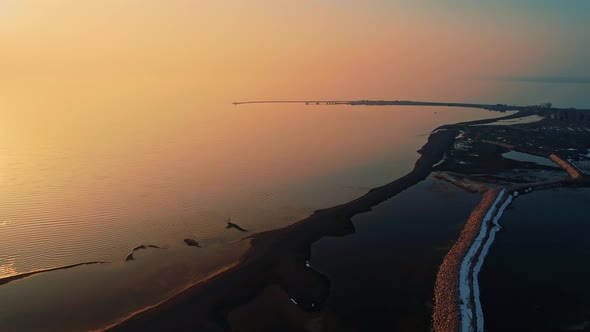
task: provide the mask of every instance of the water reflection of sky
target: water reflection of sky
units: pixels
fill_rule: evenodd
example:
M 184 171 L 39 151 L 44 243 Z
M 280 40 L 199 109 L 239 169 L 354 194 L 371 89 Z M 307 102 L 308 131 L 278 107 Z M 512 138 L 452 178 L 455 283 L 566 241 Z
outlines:
M 14 275 L 18 274 L 18 273 L 15 267 L 15 258 L 12 256 L 8 256 L 6 257 L 0 257 L 0 278 Z
M 518 198 L 506 212 L 500 222 L 503 229 L 497 236 L 480 274 L 480 286 L 482 290 L 482 303 L 486 320 L 486 326 L 491 331 L 506 331 L 507 327 L 517 330 L 525 330 L 546 331 L 556 327 L 564 327 L 579 324 L 588 319 L 590 288 L 588 282 L 590 278 L 590 267 L 587 263 L 590 258 L 590 227 L 589 221 L 590 189 L 556 189 L 538 192 Z
M 313 244 L 311 266 L 330 277 L 332 284 L 330 297 L 327 304 L 328 309 L 335 312 L 339 318 L 352 326 L 360 326 L 362 331 L 373 331 L 387 329 L 398 331 L 420 331 L 428 329 L 431 318 L 435 278 L 438 268 L 447 252 L 456 239 L 465 221 L 480 198 L 478 194 L 467 193 L 446 182 L 429 178 L 367 212 L 354 217 L 355 233 L 342 237 L 326 237 Z

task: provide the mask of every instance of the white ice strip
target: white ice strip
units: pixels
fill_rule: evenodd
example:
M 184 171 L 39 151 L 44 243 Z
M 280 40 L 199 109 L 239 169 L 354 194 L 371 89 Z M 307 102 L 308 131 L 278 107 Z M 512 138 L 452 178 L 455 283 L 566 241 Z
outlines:
M 513 198 L 513 196 L 509 196 L 506 200 L 502 205 L 496 214 L 494 218 L 493 223 L 497 226 L 499 226 L 498 222 L 499 220 L 502 216 L 507 206 L 512 202 Z
M 491 228 L 487 240 L 484 244 L 473 271 L 473 289 L 476 317 L 477 332 L 484 332 L 484 318 L 483 311 L 480 299 L 480 291 L 478 279 L 478 276 L 489 250 L 495 239 L 495 235 L 501 228 L 498 222 L 507 206 L 512 202 L 514 196 L 510 195 L 502 205 L 495 216 L 493 220 L 494 227 Z
M 500 202 L 503 197 L 505 193 L 505 189 L 502 189 L 498 196 L 488 211 L 484 217 L 483 221 L 486 222 L 490 220 L 493 215 L 496 205 Z
M 496 199 L 485 215 L 481 223 L 480 232 L 473 242 L 461 263 L 459 277 L 459 291 L 461 314 L 461 330 L 464 332 L 472 332 L 472 319 L 473 321 L 471 303 L 471 289 L 469 283 L 469 269 L 473 262 L 474 256 L 482 245 L 487 233 L 489 220 L 490 220 L 497 205 L 505 194 L 504 188 L 498 195 Z
M 446 156 L 446 152 L 443 156 L 443 158 L 438 162 L 431 167 L 436 167 L 442 164 L 446 161 L 447 157 Z

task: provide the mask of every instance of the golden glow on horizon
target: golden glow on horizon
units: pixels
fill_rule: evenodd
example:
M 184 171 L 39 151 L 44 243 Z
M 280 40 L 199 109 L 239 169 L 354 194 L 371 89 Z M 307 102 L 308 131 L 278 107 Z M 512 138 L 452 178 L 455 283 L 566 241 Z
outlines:
M 414 11 L 384 13 L 372 7 L 353 4 L 335 6 L 329 2 L 302 1 L 295 4 L 285 1 L 235 1 L 227 2 L 136 0 L 81 1 L 75 0 L 20 0 L 4 2 L 0 24 L 0 139 L 0 144 L 15 151 L 36 150 L 47 141 L 59 144 L 67 151 L 134 151 L 157 140 L 180 121 L 192 121 L 207 138 L 208 124 L 222 124 L 227 114 L 219 111 L 231 109 L 230 102 L 237 99 L 394 98 L 448 100 L 479 100 L 496 92 L 493 83 L 468 78 L 499 72 L 523 72 L 550 57 L 555 48 L 548 40 L 553 33 L 523 20 L 503 26 L 485 18 L 460 20 L 449 17 L 435 17 Z M 531 58 L 530 53 L 542 53 L 546 56 Z M 151 137 L 140 143 L 135 137 Z M 258 118 L 255 122 L 275 121 Z
M 494 83 L 468 78 L 489 74 L 523 72 L 544 62 L 556 52 L 551 36 L 556 33 L 523 19 L 503 25 L 483 17 L 457 19 L 453 17 L 427 15 L 415 10 L 384 12 L 372 7 L 355 4 L 335 5 L 330 2 L 302 1 L 295 4 L 285 1 L 235 1 L 227 2 L 136 0 L 81 1 L 75 0 L 20 0 L 3 2 L 0 24 L 0 136 L 4 139 L 0 143 L 14 149 L 34 149 L 46 141 L 56 142 L 73 151 L 118 149 L 124 151 L 138 149 L 135 136 L 148 135 L 155 141 L 172 126 L 188 117 L 205 129 L 207 123 L 223 123 L 221 110 L 231 109 L 230 102 L 239 99 L 324 99 L 391 98 L 441 100 L 481 100 L 496 93 Z M 530 57 L 541 52 L 544 57 Z
M 232 2 L 107 0 L 102 1 L 46 0 L 21 0 L 7 3 L 0 25 L 1 87 L 10 98 L 11 92 L 24 90 L 51 99 L 61 99 L 60 94 L 69 95 L 69 105 L 75 108 L 80 106 L 75 99 L 78 95 L 85 107 L 88 100 L 105 100 L 144 94 L 149 97 L 154 92 L 185 100 L 231 101 L 235 98 L 247 99 L 270 98 L 381 98 L 392 97 L 437 99 L 444 98 L 464 99 L 466 95 L 486 96 L 486 84 L 469 81 L 473 77 L 502 73 L 520 73 L 544 60 L 530 55 L 542 52 L 549 59 L 556 48 L 548 37 L 556 33 L 530 22 L 518 22 L 503 26 L 482 17 L 477 23 L 472 19 L 435 18 L 411 11 L 386 13 L 352 4 L 339 6 L 309 1 L 292 4 L 281 1 Z

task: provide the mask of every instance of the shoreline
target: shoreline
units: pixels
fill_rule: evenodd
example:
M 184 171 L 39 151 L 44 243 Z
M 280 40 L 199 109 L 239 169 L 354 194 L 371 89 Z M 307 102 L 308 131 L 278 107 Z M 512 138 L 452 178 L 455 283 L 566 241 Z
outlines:
M 478 108 L 497 112 L 516 111 L 535 111 L 548 112 L 571 111 L 577 111 L 585 113 L 590 112 L 590 109 L 563 108 L 553 107 L 550 105 L 530 105 L 526 106 L 520 105 L 496 104 L 467 103 L 463 102 L 447 102 L 425 101 L 393 100 L 254 100 L 252 101 L 236 101 L 232 103 L 234 106 L 252 104 L 294 104 L 317 105 L 343 105 L 356 106 L 360 105 L 367 106 L 423 106 L 446 107 Z
M 186 283 L 156 301 L 146 302 L 130 310 L 121 312 L 92 326 L 95 331 L 112 330 L 132 320 L 143 320 L 145 315 L 160 311 L 167 306 L 174 307 L 169 310 L 171 314 L 164 314 L 160 317 L 170 316 L 169 324 L 162 324 L 163 329 L 177 326 L 176 321 L 187 321 L 180 325 L 202 327 L 212 322 L 214 326 L 200 329 L 207 331 L 226 330 L 230 323 L 233 329 L 235 321 L 228 320 L 228 314 L 248 303 L 259 295 L 261 289 L 271 284 L 277 285 L 282 292 L 296 304 L 299 310 L 318 311 L 324 302 L 329 310 L 330 305 L 325 301 L 330 293 L 330 279 L 313 270 L 309 263 L 311 255 L 311 245 L 324 237 L 348 235 L 356 232 L 350 218 L 358 214 L 369 211 L 376 205 L 419 183 L 439 169 L 435 166 L 443 163 L 449 151 L 453 151 L 455 143 L 461 141 L 464 131 L 469 129 L 472 124 L 498 121 L 498 117 L 488 119 L 441 125 L 424 138 L 412 171 L 392 182 L 370 190 L 364 195 L 349 202 L 325 209 L 319 209 L 298 222 L 282 228 L 256 233 L 234 242 L 244 244 L 232 261 L 198 278 L 187 278 Z M 181 295 L 193 290 L 198 297 L 203 293 L 212 294 L 204 297 L 214 297 L 210 304 L 205 301 L 187 301 L 200 313 L 194 320 L 189 314 L 190 309 L 183 310 L 178 300 L 184 301 Z M 289 276 L 290 273 L 300 274 L 301 269 L 314 272 L 317 286 L 315 291 L 302 290 L 303 285 L 309 282 L 304 275 Z M 237 273 L 255 281 L 241 282 L 234 280 L 228 283 L 224 276 Z M 517 118 L 524 116 L 525 111 L 503 117 Z M 477 202 L 473 201 L 469 204 L 472 208 Z M 443 146 L 439 144 L 441 140 L 446 140 Z M 205 290 L 217 287 L 217 290 Z M 442 261 L 442 255 L 437 262 Z
M 0 278 L 0 286 L 7 284 L 11 282 L 28 278 L 38 274 L 62 270 L 71 269 L 79 266 L 101 264 L 108 264 L 111 262 L 99 261 L 94 261 L 90 262 L 85 262 L 68 265 L 51 268 L 37 270 L 19 274 L 9 276 Z
M 279 229 L 263 232 L 247 237 L 251 242 L 251 246 L 238 262 L 230 268 L 187 288 L 176 295 L 160 303 L 133 314 L 121 321 L 99 330 L 106 331 L 136 331 L 178 328 L 196 328 L 213 331 L 223 331 L 227 324 L 223 319 L 223 313 L 233 307 L 246 302 L 253 297 L 266 285 L 271 282 L 280 284 L 291 297 L 315 297 L 321 302 L 327 295 L 328 290 L 318 291 L 311 294 L 292 286 L 297 284 L 297 280 L 311 278 L 304 273 L 293 273 L 293 271 L 306 271 L 305 263 L 309 257 L 309 248 L 312 243 L 335 230 L 349 229 L 353 226 L 350 220 L 354 215 L 367 211 L 426 178 L 432 171 L 432 166 L 441 160 L 444 154 L 453 144 L 458 133 L 455 128 L 439 128 L 431 133 L 426 144 L 418 151 L 421 155 L 410 173 L 381 187 L 374 188 L 364 195 L 347 203 L 325 209 L 317 210 L 310 216 L 294 224 Z M 488 119 L 493 122 L 498 119 Z
M 411 172 L 383 186 L 372 189 L 364 195 L 347 203 L 316 211 L 310 216 L 286 227 L 255 234 L 246 238 L 252 245 L 232 267 L 219 273 L 208 279 L 200 281 L 161 303 L 135 313 L 123 320 L 104 329 L 110 331 L 136 331 L 170 329 L 196 329 L 206 331 L 224 331 L 231 328 L 225 318 L 227 313 L 252 299 L 265 287 L 270 284 L 278 285 L 302 310 L 319 309 L 329 294 L 329 279 L 315 271 L 308 264 L 311 244 L 323 237 L 333 235 L 340 236 L 355 232 L 351 220 L 353 216 L 367 211 L 428 177 L 453 145 L 462 129 L 467 126 L 478 125 L 529 116 L 531 112 L 521 111 L 503 117 L 443 125 L 432 131 L 427 142 L 418 152 L 420 156 Z M 541 181 L 491 189 L 484 186 L 476 188 L 484 193 L 482 199 L 472 212 L 454 245 L 445 257 L 437 274 L 434 293 L 435 303 L 432 319 L 432 327 L 435 331 L 484 330 L 484 318 L 479 295 L 478 275 L 496 234 L 500 229 L 498 222 L 505 209 L 518 195 L 549 188 L 574 186 L 589 187 L 590 178 L 570 163 L 552 153 L 552 160 L 568 173 L 569 177 L 557 180 Z M 309 278 L 314 279 L 313 291 L 297 288 L 303 281 L 309 286 Z M 312 297 L 313 301 L 301 304 L 306 298 Z M 498 146 L 497 142 L 483 142 L 488 143 Z
M 224 317 L 230 310 L 247 302 L 258 294 L 263 288 L 272 283 L 277 284 L 292 298 L 300 299 L 311 296 L 318 302 L 311 302 L 311 308 L 318 309 L 329 293 L 329 280 L 306 265 L 310 257 L 310 248 L 313 243 L 325 236 L 349 234 L 355 229 L 350 219 L 355 215 L 365 212 L 425 179 L 433 172 L 433 167 L 443 159 L 445 154 L 453 145 L 462 127 L 490 123 L 505 119 L 514 119 L 531 115 L 526 111 L 520 111 L 513 114 L 493 118 L 442 125 L 431 132 L 425 145 L 418 151 L 420 155 L 411 172 L 383 186 L 372 189 L 364 195 L 347 203 L 324 209 L 316 210 L 312 215 L 286 227 L 254 234 L 242 240 L 250 240 L 250 248 L 231 266 L 191 285 L 175 295 L 159 303 L 133 313 L 119 321 L 97 331 L 136 331 L 170 329 L 199 329 L 205 331 L 225 331 L 229 327 Z M 302 281 L 309 283 L 310 278 L 317 284 L 322 284 L 311 291 L 297 289 L 296 285 Z
M 507 189 L 495 190 L 492 193 L 494 198 L 493 203 L 487 210 L 482 219 L 474 220 L 480 223 L 477 235 L 472 241 L 462 259 L 459 272 L 459 291 L 461 319 L 461 331 L 484 331 L 484 319 L 481 305 L 478 279 L 478 275 L 487 254 L 495 237 L 495 233 L 500 229 L 498 222 L 505 208 L 512 200 L 512 194 L 510 193 L 506 196 Z
M 499 192 L 498 190 L 489 190 L 484 193 L 479 204 L 474 208 L 458 238 L 445 257 L 437 274 L 434 297 L 435 299 L 435 306 L 433 312 L 433 326 L 435 331 L 460 331 L 461 323 L 461 305 L 459 298 L 460 272 L 463 258 L 469 250 L 479 231 L 481 222 L 490 208 L 493 204 Z
M 554 153 L 548 154 L 533 148 L 493 141 L 483 139 L 483 143 L 500 146 L 512 150 L 525 152 L 533 155 L 547 157 L 560 167 L 568 176 L 560 179 L 547 181 L 540 181 L 501 187 L 492 189 L 483 188 L 483 196 L 479 204 L 475 207 L 467 221 L 459 237 L 445 257 L 437 275 L 435 287 L 435 305 L 433 313 L 433 331 L 465 331 L 485 331 L 484 316 L 480 296 L 480 289 L 478 277 L 490 248 L 494 241 L 497 232 L 501 230 L 499 222 L 505 210 L 517 197 L 541 190 L 562 187 L 576 186 L 587 187 L 589 182 L 588 177 L 569 161 L 562 158 Z M 468 187 L 462 188 L 466 190 L 472 189 Z M 442 179 L 449 181 L 441 175 Z

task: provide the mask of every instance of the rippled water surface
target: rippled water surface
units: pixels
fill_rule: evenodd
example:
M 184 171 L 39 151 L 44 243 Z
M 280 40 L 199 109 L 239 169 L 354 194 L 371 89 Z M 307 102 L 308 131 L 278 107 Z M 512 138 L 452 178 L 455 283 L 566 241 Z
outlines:
M 228 217 L 249 230 L 258 231 L 292 223 L 317 208 L 345 201 L 408 171 L 417 157 L 415 151 L 425 142 L 428 131 L 440 123 L 492 114 L 473 110 L 449 110 L 435 117 L 429 109 L 370 109 L 335 107 L 305 107 L 279 108 L 273 107 L 244 107 L 208 113 L 161 114 L 162 119 L 141 119 L 141 114 L 113 115 L 96 123 L 85 122 L 83 118 L 69 119 L 66 112 L 46 123 L 19 123 L 24 126 L 34 125 L 34 130 L 5 132 L 1 139 L 0 188 L 0 260 L 3 275 L 87 261 L 123 259 L 131 248 L 141 244 L 176 245 L 188 236 L 205 242 L 233 241 L 243 235 L 225 230 L 225 222 Z M 420 120 L 408 119 L 417 113 L 423 113 Z
M 408 172 L 418 156 L 416 152 L 425 142 L 431 130 L 442 124 L 494 116 L 499 114 L 477 110 L 412 108 L 328 106 L 244 106 L 218 105 L 206 110 L 158 111 L 122 110 L 97 113 L 78 108 L 48 112 L 35 110 L 5 117 L 0 133 L 0 277 L 91 261 L 111 262 L 111 267 L 99 266 L 83 268 L 94 271 L 92 280 L 102 280 L 101 274 L 110 269 L 126 269 L 115 285 L 144 283 L 155 277 L 167 281 L 153 296 L 136 297 L 135 303 L 113 308 L 102 321 L 107 321 L 162 299 L 201 277 L 234 261 L 241 251 L 231 244 L 249 234 L 290 224 L 310 214 L 313 210 L 345 202 Z M 10 284 L 10 294 L 0 294 L 0 303 L 20 294 L 28 294 L 39 276 Z M 143 244 L 157 245 L 163 249 L 156 254 L 135 253 L 136 259 L 151 261 L 142 267 L 136 262 L 124 263 L 132 248 Z M 119 303 L 130 295 L 116 287 L 100 295 L 106 302 Z M 161 272 L 170 266 L 183 266 L 192 271 L 182 278 Z M 185 238 L 197 239 L 203 248 L 188 253 L 182 250 Z M 40 301 L 39 312 L 49 313 L 60 308 L 50 301 Z M 18 316 L 28 311 L 27 306 L 17 307 L 12 311 L 13 326 L 20 326 Z M 92 307 L 93 290 L 77 303 L 77 308 Z M 224 228 L 229 217 L 251 233 Z M 113 281 L 105 276 L 105 284 Z

